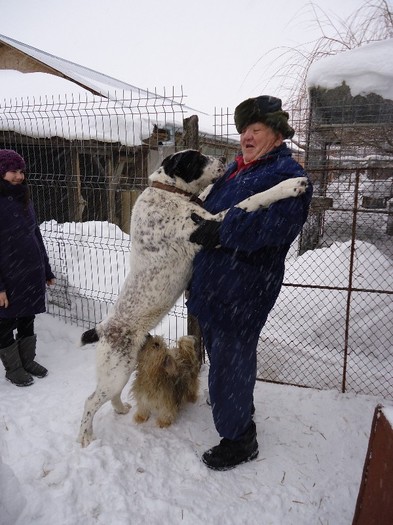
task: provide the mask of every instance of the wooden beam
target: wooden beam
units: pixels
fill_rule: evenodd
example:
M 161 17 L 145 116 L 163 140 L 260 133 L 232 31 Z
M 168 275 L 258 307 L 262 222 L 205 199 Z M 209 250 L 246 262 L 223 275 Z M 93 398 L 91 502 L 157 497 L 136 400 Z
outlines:
M 375 410 L 371 430 L 357 502 L 352 525 L 391 525 L 393 521 L 393 430 L 392 425 L 385 415 L 383 405 L 378 405 Z
M 51 67 L 19 50 L 18 50 L 3 42 L 0 42 L 0 69 L 9 70 L 16 70 L 23 73 L 42 72 L 65 79 L 85 89 L 95 95 L 106 98 L 102 94 L 81 82 L 78 81 L 54 68 Z

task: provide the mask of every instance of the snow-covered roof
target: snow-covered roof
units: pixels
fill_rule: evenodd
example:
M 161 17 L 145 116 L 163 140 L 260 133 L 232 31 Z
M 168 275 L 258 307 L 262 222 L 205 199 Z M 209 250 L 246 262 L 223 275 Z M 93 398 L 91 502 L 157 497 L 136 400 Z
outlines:
M 52 74 L 66 79 L 78 85 L 96 95 L 108 98 L 119 98 L 120 92 L 134 92 L 140 96 L 141 94 L 148 98 L 156 97 L 157 95 L 104 74 L 45 52 L 41 50 L 28 45 L 3 35 L 0 35 L 0 44 L 6 45 L 11 49 L 16 49 L 24 55 L 35 60 L 37 69 L 35 71 L 48 72 Z M 13 67 L 5 67 L 0 64 L 0 69 L 6 69 L 23 70 L 14 66 L 19 62 L 15 59 Z M 46 66 L 40 70 L 40 65 Z M 23 63 L 20 67 L 23 68 Z
M 206 115 L 183 104 L 181 96 L 165 96 L 136 87 L 70 61 L 60 58 L 0 34 L 0 71 L 1 97 L 5 104 L 0 103 L 0 130 L 13 131 L 35 137 L 47 137 L 60 136 L 70 139 L 92 139 L 110 142 L 120 142 L 125 145 L 134 146 L 140 145 L 151 133 L 154 126 L 181 128 L 184 115 L 191 112 L 200 117 Z
M 343 82 L 349 86 L 352 96 L 374 93 L 386 99 L 393 100 L 393 38 L 372 43 L 331 56 L 321 59 L 310 66 L 307 79 L 308 88 L 317 87 L 332 89 L 341 86 Z

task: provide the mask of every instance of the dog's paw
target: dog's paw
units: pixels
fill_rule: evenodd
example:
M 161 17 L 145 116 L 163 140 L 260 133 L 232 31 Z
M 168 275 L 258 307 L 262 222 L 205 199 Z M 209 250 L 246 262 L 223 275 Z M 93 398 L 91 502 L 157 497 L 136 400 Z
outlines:
M 302 194 L 306 191 L 308 185 L 308 181 L 306 177 L 296 177 L 298 178 L 288 179 L 279 183 L 278 187 L 283 197 L 296 197 Z
M 149 419 L 150 415 L 151 414 L 138 412 L 134 415 L 134 421 L 139 424 L 142 423 L 146 422 Z
M 85 448 L 90 445 L 93 440 L 94 442 L 94 436 L 90 433 L 87 431 L 83 431 L 85 432 L 81 432 L 78 436 L 77 441 L 82 447 L 83 448 Z
M 157 418 L 156 423 L 159 428 L 165 428 L 171 426 L 171 425 L 173 422 L 174 421 L 170 418 Z
M 122 415 L 126 414 L 130 411 L 131 407 L 132 406 L 128 403 L 123 403 L 120 405 L 116 405 L 114 408 L 115 412 L 118 414 L 122 414 Z

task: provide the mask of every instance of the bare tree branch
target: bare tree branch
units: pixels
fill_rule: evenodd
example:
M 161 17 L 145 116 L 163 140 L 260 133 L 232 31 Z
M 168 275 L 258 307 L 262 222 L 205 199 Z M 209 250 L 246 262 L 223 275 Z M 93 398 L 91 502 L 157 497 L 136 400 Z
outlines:
M 367 0 L 364 5 L 346 19 L 329 16 L 324 9 L 312 2 L 306 5 L 312 13 L 314 18 L 313 23 L 319 30 L 321 35 L 316 41 L 308 42 L 294 48 L 282 46 L 273 49 L 261 56 L 259 60 L 254 64 L 244 79 L 243 84 L 251 72 L 256 70 L 266 58 L 272 57 L 269 63 L 263 70 L 264 83 L 261 89 L 266 89 L 273 81 L 280 80 L 283 92 L 286 96 L 286 105 L 294 117 L 295 122 L 304 122 L 308 109 L 307 75 L 312 64 L 316 61 L 328 56 L 334 55 L 343 51 L 356 48 L 368 43 L 384 40 L 393 37 L 393 13 L 387 0 Z M 272 75 L 268 73 L 273 69 Z

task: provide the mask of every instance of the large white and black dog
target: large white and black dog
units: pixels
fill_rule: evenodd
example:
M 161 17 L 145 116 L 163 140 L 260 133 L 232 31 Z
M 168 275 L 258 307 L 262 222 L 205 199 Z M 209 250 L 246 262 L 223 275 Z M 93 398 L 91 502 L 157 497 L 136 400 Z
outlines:
M 99 340 L 97 347 L 97 388 L 86 400 L 78 440 L 84 447 L 93 440 L 93 419 L 98 409 L 110 399 L 116 412 L 124 415 L 131 407 L 121 401 L 121 393 L 135 367 L 138 352 L 144 343 L 147 335 L 171 309 L 186 287 L 191 276 L 193 258 L 202 246 L 189 241 L 190 236 L 197 226 L 191 218 L 193 212 L 205 219 L 222 220 L 227 212 L 213 215 L 203 209 L 194 199 L 224 172 L 224 166 L 218 159 L 204 155 L 195 150 L 185 150 L 165 158 L 160 167 L 149 177 L 150 183 L 137 200 L 132 212 L 131 225 L 131 250 L 130 270 L 111 313 L 96 329 Z M 301 195 L 307 188 L 307 178 L 299 177 L 286 180 L 265 192 L 252 196 L 236 206 L 248 211 L 253 211 L 281 199 Z

